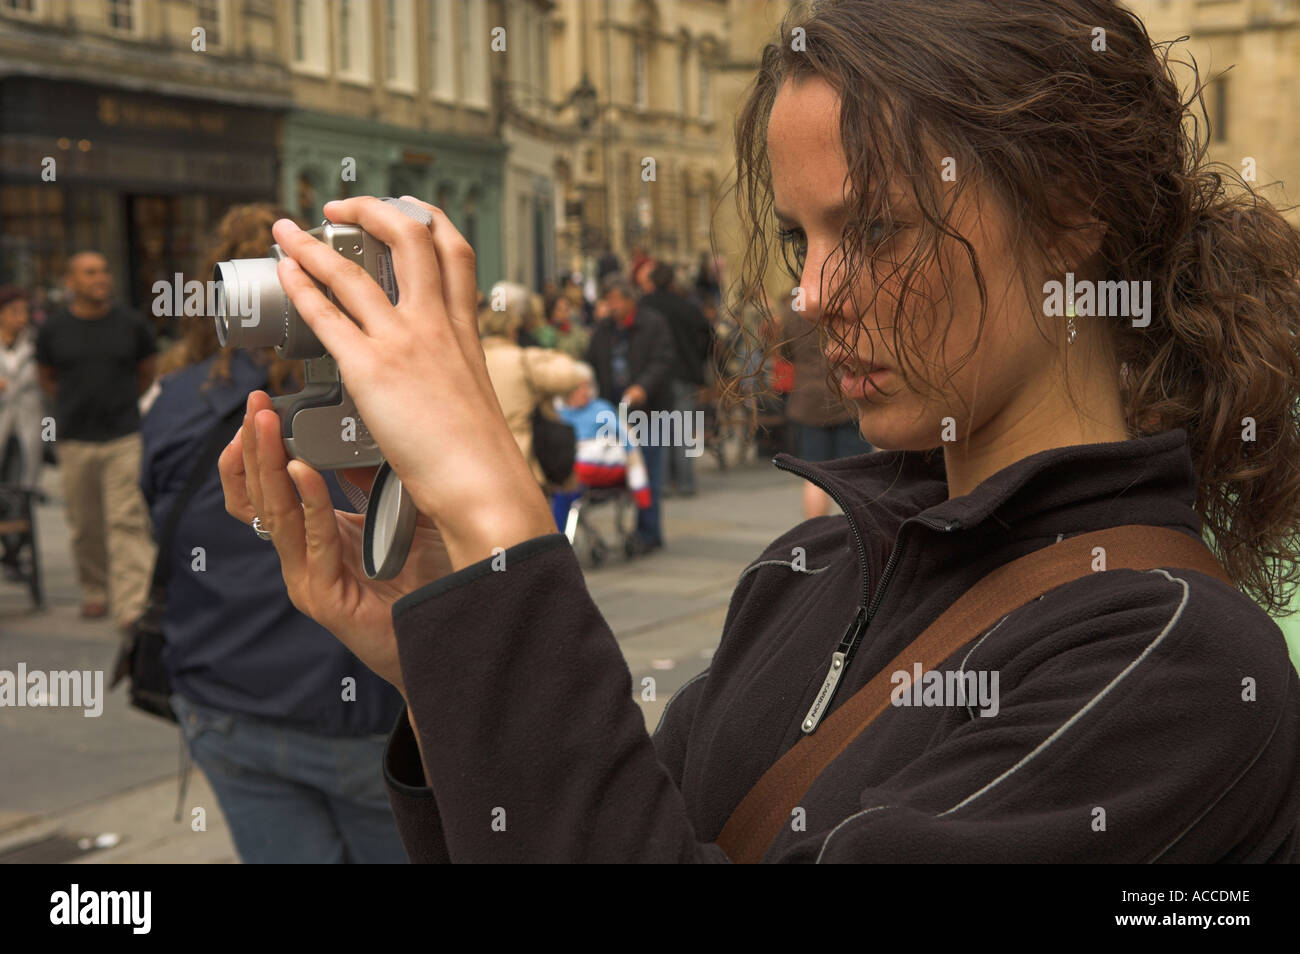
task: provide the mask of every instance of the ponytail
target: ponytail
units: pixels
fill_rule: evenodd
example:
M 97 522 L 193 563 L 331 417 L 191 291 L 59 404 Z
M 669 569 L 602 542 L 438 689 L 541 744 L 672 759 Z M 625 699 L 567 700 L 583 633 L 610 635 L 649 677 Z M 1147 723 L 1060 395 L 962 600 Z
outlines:
M 1120 357 L 1126 368 L 1126 410 L 1132 434 L 1175 428 L 1185 429 L 1198 482 L 1196 506 L 1223 566 L 1245 593 L 1274 615 L 1286 608 L 1300 572 L 1297 561 L 1300 524 L 1300 357 L 1300 233 L 1231 171 L 1201 165 L 1205 147 L 1191 149 L 1193 171 L 1182 179 L 1186 228 L 1171 242 L 1153 289 L 1153 326 L 1119 336 Z

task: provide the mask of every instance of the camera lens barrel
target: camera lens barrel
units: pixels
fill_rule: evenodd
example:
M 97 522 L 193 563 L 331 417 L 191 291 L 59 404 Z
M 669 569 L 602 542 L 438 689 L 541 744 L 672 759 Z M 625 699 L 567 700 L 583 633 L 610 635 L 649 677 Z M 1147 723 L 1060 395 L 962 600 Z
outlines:
M 278 282 L 275 257 L 221 262 L 215 264 L 213 278 L 217 289 L 215 322 L 219 341 L 223 347 L 279 347 L 285 342 L 292 304 Z
M 277 257 L 234 260 L 215 264 L 213 278 L 217 288 L 215 325 L 220 344 L 224 347 L 274 347 L 283 359 L 312 359 L 325 355 L 325 349 L 299 314 L 280 284 L 276 267 L 281 253 L 277 245 L 271 249 Z

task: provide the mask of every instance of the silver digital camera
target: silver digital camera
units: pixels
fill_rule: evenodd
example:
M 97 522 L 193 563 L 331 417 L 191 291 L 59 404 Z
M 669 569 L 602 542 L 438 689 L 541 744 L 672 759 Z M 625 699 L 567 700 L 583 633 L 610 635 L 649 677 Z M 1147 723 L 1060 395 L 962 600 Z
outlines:
M 387 465 L 344 384 L 335 361 L 307 325 L 278 281 L 276 265 L 284 255 L 278 244 L 272 246 L 270 258 L 231 260 L 214 265 L 216 335 L 223 347 L 273 347 L 282 358 L 304 360 L 304 389 L 271 399 L 279 418 L 287 454 L 322 472 L 358 467 L 381 466 L 367 501 L 364 552 L 366 574 L 373 578 L 391 578 L 403 564 L 415 524 L 414 505 Z M 361 266 L 373 277 L 393 304 L 398 304 L 399 293 L 389 247 L 357 226 L 327 222 L 307 233 Z M 381 200 L 427 226 L 433 218 L 424 208 L 394 197 Z M 326 297 L 347 314 L 328 287 L 315 281 Z
M 273 347 L 282 358 L 304 360 L 304 387 L 300 392 L 274 397 L 272 403 L 279 416 L 287 453 L 320 471 L 379 465 L 383 458 L 342 381 L 336 363 L 306 324 L 279 283 L 275 266 L 284 255 L 278 244 L 272 246 L 270 258 L 242 259 L 217 263 L 214 268 L 217 336 L 223 347 Z M 362 266 L 372 276 L 394 305 L 399 300 L 389 247 L 357 226 L 325 222 L 307 233 L 335 249 L 340 255 Z M 426 210 L 399 199 L 386 198 L 382 201 L 395 205 L 408 216 L 427 225 L 432 219 Z M 346 313 L 328 288 L 317 282 L 323 293 Z

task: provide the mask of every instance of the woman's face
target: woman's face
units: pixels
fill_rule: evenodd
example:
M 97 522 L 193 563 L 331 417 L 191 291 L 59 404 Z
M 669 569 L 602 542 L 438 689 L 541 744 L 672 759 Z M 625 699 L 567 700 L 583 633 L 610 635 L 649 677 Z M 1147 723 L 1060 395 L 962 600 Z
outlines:
M 910 356 L 928 384 L 942 389 L 936 397 L 904 385 L 894 339 L 894 312 L 905 269 L 893 276 L 887 262 L 904 259 L 918 233 L 919 215 L 907 191 L 890 191 L 889 208 L 897 230 L 891 235 L 878 223 L 855 223 L 880 252 L 876 270 L 883 280 L 877 288 L 865 262 L 859 272 L 857 286 L 842 308 L 864 308 L 861 314 L 823 314 L 822 307 L 830 298 L 842 231 L 848 223 L 844 206 L 851 188 L 839 133 L 839 100 L 831 86 L 817 77 L 783 84 L 770 114 L 767 143 L 776 214 L 787 238 L 807 248 L 800 281 L 806 319 L 826 324 L 836 332 L 827 348 L 844 393 L 858 410 L 861 434 L 875 447 L 886 450 L 919 450 L 942 445 L 949 416 L 958 443 L 987 428 L 987 437 L 1012 429 L 1054 391 L 1056 350 L 1036 329 L 1003 218 L 992 202 L 965 193 L 948 222 L 972 243 L 985 277 L 989 309 L 980 345 L 949 380 L 946 373 L 974 346 L 981 302 L 969 261 L 960 246 L 950 241 L 939 247 L 941 260 L 925 264 L 904 313 L 925 353 Z M 951 308 L 952 323 L 945 346 L 940 339 Z M 835 337 L 846 340 L 857 353 L 845 354 Z M 939 180 L 943 156 L 936 156 L 932 169 Z M 824 265 L 827 287 L 820 285 Z

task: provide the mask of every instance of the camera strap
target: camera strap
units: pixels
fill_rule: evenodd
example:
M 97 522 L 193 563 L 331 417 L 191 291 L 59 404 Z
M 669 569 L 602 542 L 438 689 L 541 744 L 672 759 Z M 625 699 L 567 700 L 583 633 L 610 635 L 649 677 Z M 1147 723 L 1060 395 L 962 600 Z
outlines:
M 813 734 L 805 735 L 768 769 L 736 807 L 716 840 L 734 863 L 756 863 L 761 861 L 819 775 L 890 706 L 893 692 L 899 691 L 895 673 L 931 672 L 1010 613 L 1062 585 L 1095 573 L 1123 569 L 1187 568 L 1235 586 L 1205 543 L 1182 532 L 1158 526 L 1126 525 L 1077 535 L 1042 548 L 994 569 L 957 600 L 859 691 L 830 713 Z M 1106 571 L 1093 571 L 1096 547 L 1104 548 Z

